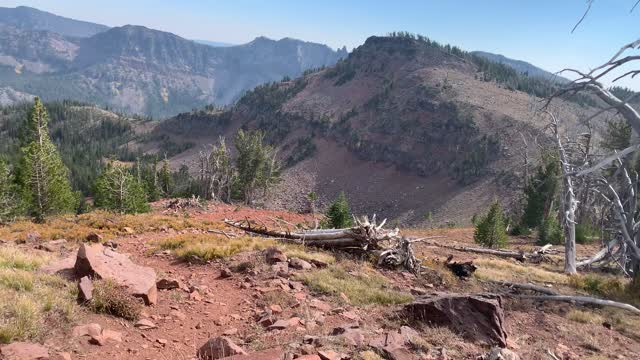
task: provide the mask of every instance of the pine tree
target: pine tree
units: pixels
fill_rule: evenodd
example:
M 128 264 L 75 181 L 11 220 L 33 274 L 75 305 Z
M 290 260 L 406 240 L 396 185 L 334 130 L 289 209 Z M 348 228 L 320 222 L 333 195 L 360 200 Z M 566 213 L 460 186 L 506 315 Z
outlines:
M 324 227 L 331 228 L 345 228 L 349 227 L 353 224 L 350 210 L 348 201 L 344 193 L 345 192 L 341 192 L 338 197 L 331 205 L 328 210 L 326 214 L 326 218 L 324 223 Z
M 10 221 L 18 214 L 19 205 L 19 201 L 15 187 L 13 176 L 8 165 L 5 160 L 0 158 L 0 224 Z
M 158 178 L 159 184 L 162 191 L 165 197 L 169 197 L 173 193 L 173 189 L 174 185 L 173 180 L 169 166 L 169 163 L 165 155 L 162 165 Z
M 143 185 L 137 181 L 136 177 L 127 170 L 124 166 L 111 163 L 106 166 L 103 172 L 98 178 L 95 185 L 95 203 L 96 207 L 114 211 L 121 213 L 139 213 L 149 211 L 146 194 Z
M 255 197 L 256 190 L 261 189 L 265 195 L 270 187 L 277 183 L 280 177 L 280 167 L 279 163 L 276 159 L 276 153 L 275 149 L 264 142 L 264 134 L 260 131 L 246 132 L 240 129 L 235 137 L 235 145 L 237 152 L 236 166 L 238 175 L 237 184 L 241 192 L 246 203 L 251 203 Z
M 506 227 L 504 222 L 503 215 L 499 202 L 496 199 L 491 206 L 488 213 L 477 222 L 474 234 L 474 240 L 483 246 L 490 248 L 497 248 L 505 246 L 507 241 Z
M 69 171 L 63 163 L 56 147 L 50 139 L 47 126 L 49 118 L 46 109 L 37 97 L 27 120 L 23 132 L 23 145 L 21 149 L 21 157 L 18 172 L 18 181 L 28 212 L 38 221 L 43 221 L 46 216 L 73 211 L 78 205 L 78 196 L 72 192 L 69 177 Z
M 535 175 L 529 180 L 525 191 L 526 203 L 521 224 L 528 228 L 534 228 L 538 227 L 549 213 L 558 190 L 559 184 L 559 172 L 558 159 L 553 155 L 544 153 L 542 162 L 538 167 Z

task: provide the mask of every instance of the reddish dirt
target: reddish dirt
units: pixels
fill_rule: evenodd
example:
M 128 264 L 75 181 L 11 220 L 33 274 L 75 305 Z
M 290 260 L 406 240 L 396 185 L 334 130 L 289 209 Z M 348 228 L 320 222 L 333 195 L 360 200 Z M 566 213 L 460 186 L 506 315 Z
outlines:
M 399 306 L 383 307 L 357 307 L 345 304 L 337 298 L 315 294 L 308 289 L 293 290 L 267 266 L 262 253 L 254 252 L 238 254 L 230 259 L 197 265 L 177 261 L 170 255 L 159 253 L 153 254 L 153 242 L 169 234 L 161 232 L 122 237 L 115 240 L 119 245 L 118 251 L 130 254 L 134 262 L 155 268 L 159 278 L 178 278 L 187 286 L 197 287 L 203 299 L 190 299 L 189 291 L 184 289 L 160 290 L 157 305 L 145 308 L 144 316 L 155 323 L 159 328 L 148 330 L 135 329 L 133 323 L 109 316 L 82 312 L 76 324 L 97 323 L 104 328 L 121 332 L 124 341 L 101 346 L 90 344 L 87 337 L 74 338 L 67 329 L 54 334 L 45 343 L 51 350 L 71 352 L 73 359 L 194 359 L 198 348 L 210 338 L 232 331 L 228 336 L 237 344 L 250 352 L 277 348 L 299 354 L 304 335 L 327 336 L 334 327 L 357 323 L 369 334 L 383 334 L 383 329 L 397 329 L 406 322 Z M 510 347 L 524 359 L 548 359 L 547 349 L 554 351 L 560 345 L 566 346 L 576 359 L 592 356 L 616 357 L 620 359 L 640 358 L 640 342 L 599 324 L 582 324 L 568 320 L 563 314 L 574 308 L 569 305 L 550 305 L 520 301 L 507 301 L 505 312 Z M 279 217 L 292 224 L 308 220 L 309 216 L 279 211 L 247 209 L 226 205 L 215 205 L 207 211 L 191 212 L 194 217 L 210 220 L 256 218 L 267 222 Z M 391 283 L 391 287 L 407 291 L 413 287 L 432 287 L 437 290 L 461 292 L 471 292 L 489 290 L 470 281 L 457 281 L 445 285 L 435 284 L 407 273 L 382 271 Z M 433 350 L 445 346 L 451 359 L 474 359 L 487 352 L 488 348 L 455 337 L 443 340 L 426 339 L 441 344 L 428 346 Z M 281 330 L 268 331 L 256 321 L 265 306 L 279 304 L 284 312 L 274 315 L 278 319 L 301 318 L 304 323 Z M 468 244 L 472 242 L 472 229 L 445 229 L 419 230 L 409 229 L 404 233 L 417 236 L 445 236 L 438 241 L 454 241 Z M 231 278 L 221 279 L 220 274 L 221 269 L 244 262 L 253 263 L 253 269 L 246 273 L 235 273 Z M 314 325 L 310 320 L 318 309 L 310 305 L 316 298 L 329 305 L 323 312 L 326 318 L 323 323 Z M 529 241 L 516 240 L 515 248 L 532 246 Z M 171 315 L 173 309 L 185 314 L 184 320 Z M 352 355 L 365 348 L 348 348 Z M 446 257 L 447 252 L 438 250 L 436 256 Z M 418 253 L 426 255 L 427 248 L 419 248 Z M 434 257 L 433 248 L 428 248 L 430 257 Z M 419 326 L 412 324 L 418 330 L 427 331 Z M 325 345 L 324 350 L 335 345 Z

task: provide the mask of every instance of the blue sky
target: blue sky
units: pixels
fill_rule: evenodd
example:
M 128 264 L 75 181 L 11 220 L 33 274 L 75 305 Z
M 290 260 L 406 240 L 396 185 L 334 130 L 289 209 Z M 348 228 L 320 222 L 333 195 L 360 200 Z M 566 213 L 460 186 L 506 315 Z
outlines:
M 0 0 L 0 6 L 27 5 L 68 17 L 106 24 L 112 26 L 135 24 L 172 32 L 184 37 L 233 43 L 244 43 L 262 35 L 272 38 L 290 37 L 327 44 L 334 48 L 345 45 L 350 49 L 363 43 L 368 36 L 385 34 L 391 31 L 407 31 L 422 34 L 438 41 L 457 45 L 467 50 L 484 50 L 527 61 L 550 71 L 571 67 L 587 70 L 605 61 L 623 45 L 640 37 L 640 6 L 630 15 L 630 10 L 636 0 L 596 0 L 588 16 L 574 34 L 570 30 L 586 9 L 586 0 L 485 0 L 481 1 L 373 0 L 323 0 L 319 1 L 291 0 L 232 0 L 225 1 L 185 0 L 179 1 L 157 0 L 113 0 L 107 1 L 39 0 L 7 1 Z M 621 84 L 640 90 L 640 78 Z

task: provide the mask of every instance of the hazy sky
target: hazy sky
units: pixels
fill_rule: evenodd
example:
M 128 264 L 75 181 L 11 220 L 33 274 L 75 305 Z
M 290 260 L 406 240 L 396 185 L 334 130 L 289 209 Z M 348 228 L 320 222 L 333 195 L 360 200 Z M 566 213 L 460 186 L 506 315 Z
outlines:
M 290 37 L 327 44 L 334 48 L 345 45 L 350 49 L 363 43 L 368 36 L 385 34 L 391 31 L 406 31 L 422 34 L 440 42 L 455 44 L 466 50 L 484 50 L 527 61 L 550 71 L 571 67 L 587 70 L 604 62 L 623 45 L 640 37 L 640 5 L 633 13 L 629 12 L 636 0 L 596 0 L 588 16 L 574 34 L 569 33 L 586 8 L 586 0 L 472 0 L 467 1 L 387 0 L 322 0 L 318 1 L 292 0 L 185 0 L 179 1 L 157 0 L 113 0 L 107 1 L 79 0 L 34 0 L 10 1 L 0 0 L 0 6 L 27 5 L 68 17 L 115 26 L 134 24 L 175 33 L 185 38 L 210 40 L 233 43 L 244 43 L 262 35 L 272 38 Z M 640 78 L 621 84 L 640 90 Z

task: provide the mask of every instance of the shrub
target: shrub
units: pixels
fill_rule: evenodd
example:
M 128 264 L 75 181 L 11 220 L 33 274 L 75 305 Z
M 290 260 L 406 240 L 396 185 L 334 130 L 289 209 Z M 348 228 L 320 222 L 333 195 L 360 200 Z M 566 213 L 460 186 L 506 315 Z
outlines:
M 559 223 L 555 215 L 556 214 L 550 214 L 540 225 L 538 229 L 538 244 L 543 245 L 549 244 L 558 245 L 564 243 L 564 237 L 562 228 Z
M 326 228 L 346 228 L 352 226 L 352 219 L 349 204 L 344 193 L 345 192 L 341 192 L 338 197 L 331 205 L 328 210 L 326 214 L 326 220 L 324 224 Z
M 599 237 L 599 233 L 597 228 L 596 228 L 590 224 L 576 224 L 575 231 L 576 243 L 581 244 L 588 244 L 592 242 Z
M 488 213 L 479 220 L 476 226 L 474 234 L 474 240 L 483 246 L 490 248 L 498 248 L 506 245 L 507 237 L 505 225 L 501 208 L 499 202 L 496 200 L 491 206 Z
M 108 279 L 106 280 L 93 281 L 94 286 L 93 297 L 88 305 L 94 312 L 108 314 L 128 320 L 134 321 L 139 318 L 142 308 L 140 301 L 127 293 L 124 289 Z

